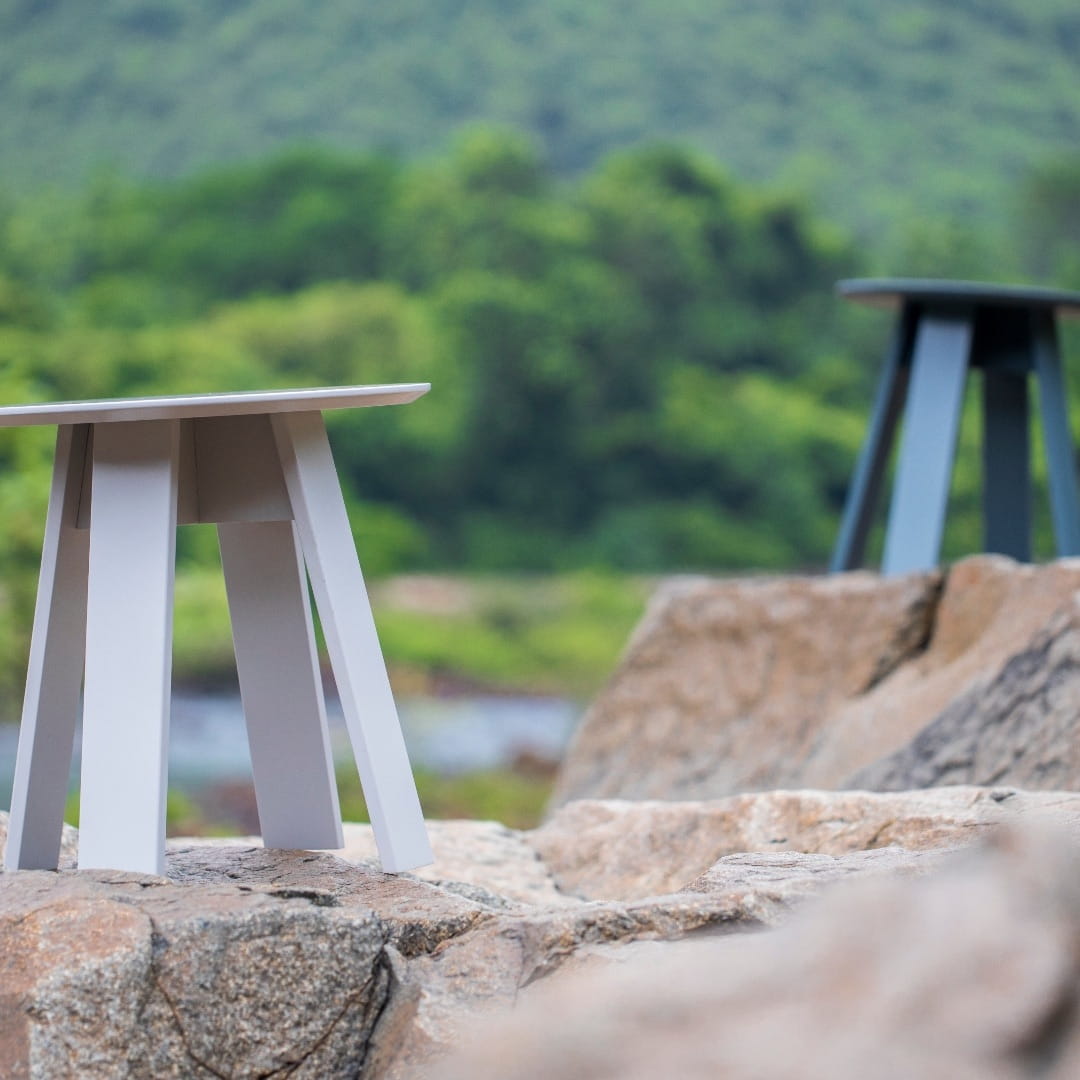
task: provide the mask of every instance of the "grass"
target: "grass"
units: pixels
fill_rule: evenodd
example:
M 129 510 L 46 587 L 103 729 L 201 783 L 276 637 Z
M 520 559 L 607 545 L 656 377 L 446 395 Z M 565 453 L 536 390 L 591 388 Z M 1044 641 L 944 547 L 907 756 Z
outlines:
M 554 770 L 541 767 L 513 767 L 444 775 L 422 769 L 413 771 L 426 819 L 465 819 L 498 821 L 512 828 L 529 829 L 540 823 L 551 789 Z M 166 830 L 168 836 L 241 836 L 259 832 L 254 793 L 250 782 L 235 781 L 196 792 L 171 787 L 167 795 Z M 338 769 L 337 780 L 343 821 L 367 823 L 370 819 L 355 770 L 350 767 Z M 63 820 L 77 828 L 79 824 L 79 791 L 69 792 Z
M 610 674 L 644 606 L 649 584 L 637 577 L 581 572 L 572 574 L 512 577 L 416 576 L 393 578 L 374 584 L 371 590 L 377 625 L 396 691 L 400 694 L 436 694 L 460 688 L 480 692 L 524 692 L 587 699 L 599 689 Z M 178 683 L 211 684 L 230 677 L 234 665 L 224 589 L 217 568 L 183 568 L 178 575 L 175 606 L 174 674 Z
M 553 777 L 549 774 L 524 772 L 517 769 L 475 771 L 451 776 L 440 775 L 426 770 L 415 770 L 415 777 L 425 817 L 429 819 L 469 819 L 498 821 L 513 828 L 526 829 L 535 827 L 540 821 L 549 796 Z M 368 822 L 367 810 L 357 777 L 339 772 L 338 783 L 343 819 L 352 822 Z

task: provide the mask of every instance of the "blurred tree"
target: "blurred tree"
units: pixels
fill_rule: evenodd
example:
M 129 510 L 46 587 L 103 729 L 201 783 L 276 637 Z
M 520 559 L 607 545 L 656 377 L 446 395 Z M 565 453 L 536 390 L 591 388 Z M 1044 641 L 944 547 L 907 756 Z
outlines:
M 750 194 L 704 157 L 679 147 L 656 147 L 615 156 L 585 186 L 584 201 L 590 215 L 594 252 L 623 277 L 651 321 L 642 331 L 647 350 L 719 370 L 762 370 L 780 374 L 804 374 L 818 352 L 815 330 L 822 324 L 824 307 L 832 305 L 831 285 L 856 265 L 853 253 L 834 234 L 814 225 L 807 211 L 793 198 Z
M 560 260 L 580 248 L 583 241 L 582 223 L 552 186 L 551 178 L 529 140 L 514 131 L 478 129 L 461 136 L 447 160 L 415 169 L 406 177 L 389 231 L 392 239 L 388 273 L 414 291 L 428 291 L 446 281 L 447 277 L 461 271 L 486 271 L 534 281 L 552 272 Z
M 172 183 L 137 188 L 103 177 L 74 209 L 47 197 L 5 209 L 0 219 L 11 244 L 0 296 L 47 295 L 57 315 L 49 332 L 32 333 L 32 304 L 7 300 L 25 327 L 22 338 L 0 340 L 0 355 L 22 356 L 45 396 L 78 397 L 355 382 L 432 381 L 433 394 L 410 408 L 332 418 L 332 439 L 355 509 L 363 504 L 382 551 L 398 545 L 401 556 L 377 555 L 382 567 L 464 561 L 476 567 L 537 568 L 610 560 L 631 568 L 807 562 L 823 557 L 851 449 L 840 418 L 857 400 L 863 377 L 837 347 L 832 281 L 854 263 L 851 251 L 790 196 L 750 191 L 700 155 L 677 147 L 648 147 L 621 154 L 575 188 L 558 186 L 530 141 L 511 131 L 473 130 L 441 161 L 406 168 L 376 155 L 333 155 L 309 149 Z M 32 239 L 54 234 L 55 244 L 35 259 Z
M 29 201 L 26 221 L 16 217 L 7 230 L 15 239 L 13 259 L 32 266 L 23 276 L 45 278 L 57 288 L 80 288 L 75 300 L 85 320 L 130 327 L 191 317 L 211 303 L 261 293 L 288 293 L 323 280 L 371 280 L 385 274 L 386 224 L 397 196 L 400 168 L 392 159 L 378 155 L 350 155 L 300 147 L 266 161 L 231 167 L 169 184 L 135 187 L 109 176 L 99 179 L 74 215 L 53 213 L 50 200 Z
M 1028 275 L 1034 279 L 1063 287 L 1080 288 L 1080 153 L 1050 161 L 1032 170 L 1021 187 L 1018 203 L 1018 214 L 1022 256 Z

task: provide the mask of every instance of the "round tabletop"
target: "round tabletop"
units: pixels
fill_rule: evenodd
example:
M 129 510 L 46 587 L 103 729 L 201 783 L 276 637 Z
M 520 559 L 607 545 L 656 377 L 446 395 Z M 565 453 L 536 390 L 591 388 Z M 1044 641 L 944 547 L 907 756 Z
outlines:
M 837 292 L 848 299 L 884 307 L 895 307 L 906 301 L 915 301 L 929 304 L 1060 309 L 1064 312 L 1080 313 L 1080 292 L 1029 286 L 933 279 L 885 278 L 881 279 L 847 279 L 836 283 Z
M 29 404 L 0 407 L 0 427 L 180 419 L 267 414 L 403 404 L 413 401 L 431 389 L 428 383 L 398 384 L 240 392 Z

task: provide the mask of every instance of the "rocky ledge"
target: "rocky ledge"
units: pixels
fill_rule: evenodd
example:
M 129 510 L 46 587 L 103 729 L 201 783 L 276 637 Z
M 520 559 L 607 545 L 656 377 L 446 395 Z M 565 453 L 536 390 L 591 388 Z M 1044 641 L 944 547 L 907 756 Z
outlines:
M 578 802 L 561 809 L 544 827 L 526 833 L 480 822 L 431 823 L 437 863 L 416 875 L 386 876 L 377 871 L 369 829 L 350 825 L 344 853 L 272 852 L 246 842 L 174 842 L 165 878 L 104 872 L 22 872 L 0 875 L 0 1076 L 160 1077 L 655 1076 L 1058 1075 L 1014 1070 L 1070 1053 L 1080 937 L 1080 885 L 1076 883 L 1080 795 L 999 789 L 943 788 L 900 794 L 783 792 L 691 803 Z M 876 1040 L 897 1055 L 897 1070 L 866 1070 Z M 786 1065 L 802 1044 L 824 1071 L 791 1071 Z M 940 1048 L 953 1072 L 930 1073 L 913 1067 Z M 484 1037 L 463 1058 L 448 1057 L 480 1022 Z M 660 1071 L 655 1057 L 666 1037 L 675 1064 Z M 828 894 L 804 914 L 791 911 L 817 894 Z M 832 887 L 864 879 L 863 891 Z M 739 1071 L 751 1059 L 766 1069 Z M 843 1027 L 846 1044 L 827 1034 Z
M 557 779 L 555 803 L 584 798 L 700 799 L 760 790 L 802 788 L 904 790 L 933 785 L 1007 784 L 1028 789 L 1080 789 L 1080 558 L 1033 567 L 986 555 L 968 558 L 945 571 L 884 580 L 870 573 L 759 580 L 676 579 L 658 590 L 608 687 L 599 695 L 580 726 Z

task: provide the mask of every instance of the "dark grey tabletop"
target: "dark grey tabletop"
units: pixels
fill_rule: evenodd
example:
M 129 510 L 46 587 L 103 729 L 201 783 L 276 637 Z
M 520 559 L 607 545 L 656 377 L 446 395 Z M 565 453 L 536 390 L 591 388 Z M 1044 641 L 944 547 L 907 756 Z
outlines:
M 944 305 L 956 304 L 1001 307 L 1056 308 L 1067 314 L 1080 315 L 1080 293 L 1057 289 L 967 281 L 899 278 L 883 279 L 846 279 L 837 283 L 837 292 L 848 299 L 884 307 L 897 307 L 903 300 Z

